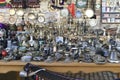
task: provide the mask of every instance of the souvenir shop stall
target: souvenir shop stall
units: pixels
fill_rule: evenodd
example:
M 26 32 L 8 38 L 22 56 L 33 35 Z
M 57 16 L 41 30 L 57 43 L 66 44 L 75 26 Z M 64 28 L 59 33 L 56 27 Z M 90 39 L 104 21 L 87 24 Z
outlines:
M 20 73 L 16 73 L 17 79 L 14 80 L 118 80 L 120 77 L 120 35 L 120 1 L 116 0 L 112 1 L 113 0 L 0 0 L 0 73 L 6 73 L 12 71 L 16 71 Z

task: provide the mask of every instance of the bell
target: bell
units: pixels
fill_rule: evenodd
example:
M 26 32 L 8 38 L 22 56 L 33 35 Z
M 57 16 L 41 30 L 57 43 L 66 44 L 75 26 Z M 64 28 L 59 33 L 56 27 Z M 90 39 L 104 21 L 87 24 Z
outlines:
M 110 54 L 108 61 L 112 63 L 119 63 L 120 61 L 118 57 L 118 55 L 116 51 L 114 49 Z

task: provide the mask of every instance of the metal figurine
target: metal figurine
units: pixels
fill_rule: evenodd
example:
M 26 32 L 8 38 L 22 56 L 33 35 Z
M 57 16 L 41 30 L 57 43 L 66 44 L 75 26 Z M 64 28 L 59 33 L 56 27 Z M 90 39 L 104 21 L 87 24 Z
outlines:
M 114 63 L 119 63 L 120 61 L 118 57 L 118 54 L 115 49 L 113 49 L 110 54 L 110 56 L 108 60 L 109 62 Z

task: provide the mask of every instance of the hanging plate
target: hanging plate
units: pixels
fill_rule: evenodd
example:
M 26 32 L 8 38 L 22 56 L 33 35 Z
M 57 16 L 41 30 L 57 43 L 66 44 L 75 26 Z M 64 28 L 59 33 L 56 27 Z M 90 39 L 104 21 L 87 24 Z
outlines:
M 9 19 L 9 23 L 11 24 L 15 24 L 16 23 L 16 19 L 18 19 L 14 16 L 10 16 Z
M 76 7 L 79 8 L 85 8 L 87 3 L 87 0 L 76 0 Z
M 35 14 L 33 13 L 28 13 L 28 19 L 33 20 L 36 18 Z
M 0 15 L 0 22 L 4 22 L 5 20 L 4 16 L 2 15 Z
M 9 12 L 10 15 L 15 15 L 16 11 L 15 13 L 15 9 L 10 9 Z
M 61 13 L 61 16 L 66 17 L 69 15 L 69 12 L 67 8 L 63 8 L 65 9 L 62 9 L 60 13 Z
M 18 9 L 16 12 L 17 15 L 19 16 L 23 16 L 24 14 L 24 10 L 22 9 Z
M 76 18 L 80 18 L 82 15 L 82 14 L 78 9 L 76 12 Z
M 38 17 L 38 21 L 41 23 L 45 21 L 45 17 L 41 15 L 39 16 Z
M 89 22 L 90 26 L 96 26 L 98 21 L 95 19 L 90 19 Z

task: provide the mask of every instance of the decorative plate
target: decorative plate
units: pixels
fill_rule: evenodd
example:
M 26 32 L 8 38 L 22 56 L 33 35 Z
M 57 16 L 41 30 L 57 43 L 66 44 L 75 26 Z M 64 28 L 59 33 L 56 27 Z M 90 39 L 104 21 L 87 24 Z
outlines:
M 78 9 L 76 12 L 76 18 L 80 18 L 82 15 L 82 14 Z
M 63 8 L 65 9 L 62 9 L 60 13 L 61 13 L 61 16 L 66 17 L 69 15 L 69 12 L 67 8 Z
M 97 20 L 95 19 L 90 19 L 89 22 L 90 26 L 96 26 L 97 24 Z
M 45 17 L 41 15 L 38 17 L 38 21 L 41 23 L 45 21 Z
M 87 3 L 87 0 L 76 0 L 76 4 L 77 8 L 85 8 Z
M 9 19 L 9 23 L 11 24 L 15 24 L 16 22 L 16 18 L 17 20 L 16 16 L 10 16 Z
M 19 16 L 23 16 L 24 12 L 24 10 L 22 9 L 18 9 L 16 12 L 17 15 Z
M 5 20 L 3 15 L 0 15 L 0 22 L 4 22 Z
M 15 15 L 16 11 L 15 13 L 15 9 L 10 9 L 9 12 L 10 15 Z
M 28 13 L 28 19 L 33 20 L 36 18 L 35 14 L 33 13 Z

